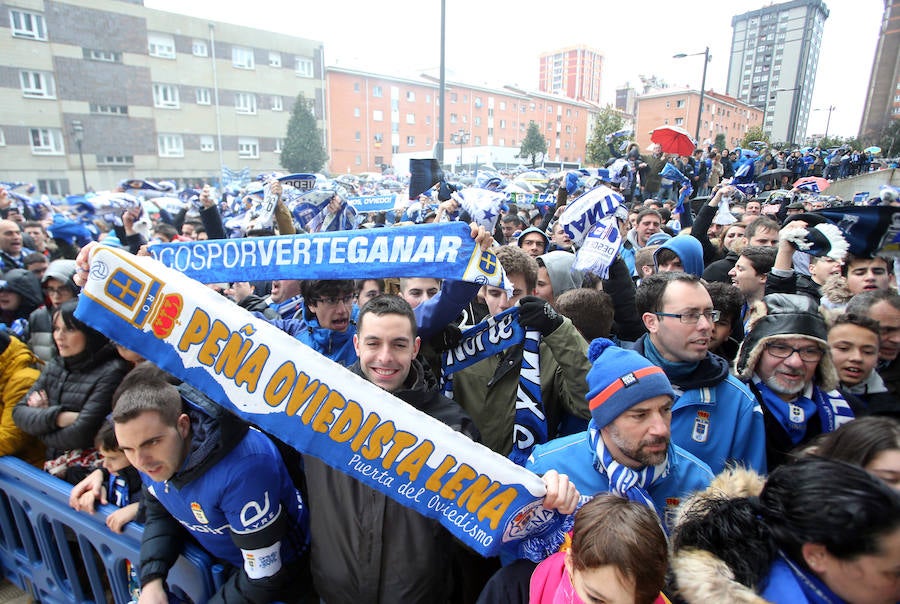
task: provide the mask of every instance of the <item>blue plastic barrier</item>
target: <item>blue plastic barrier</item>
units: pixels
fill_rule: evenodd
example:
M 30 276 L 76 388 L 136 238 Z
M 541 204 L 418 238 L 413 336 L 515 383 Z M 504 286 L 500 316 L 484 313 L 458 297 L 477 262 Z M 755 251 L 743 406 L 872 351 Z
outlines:
M 4 576 L 39 602 L 54 604 L 58 603 L 85 604 L 113 601 L 117 604 L 125 604 L 132 599 L 128 592 L 127 559 L 137 566 L 143 526 L 130 522 L 122 534 L 113 533 L 105 524 L 106 516 L 118 508 L 103 505 L 94 515 L 76 512 L 68 506 L 70 485 L 14 457 L 0 457 L 0 562 Z M 207 601 L 222 582 L 223 569 L 196 545 L 186 544 L 184 553 L 170 572 L 167 581 L 170 590 L 183 600 L 199 604 Z

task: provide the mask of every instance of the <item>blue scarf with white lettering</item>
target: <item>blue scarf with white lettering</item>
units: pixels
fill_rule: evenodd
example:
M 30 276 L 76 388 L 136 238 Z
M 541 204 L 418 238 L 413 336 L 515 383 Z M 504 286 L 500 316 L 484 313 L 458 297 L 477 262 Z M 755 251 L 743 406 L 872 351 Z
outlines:
M 548 438 L 547 420 L 542 403 L 540 377 L 539 332 L 524 330 L 518 322 L 518 307 L 513 307 L 493 317 L 489 317 L 477 325 L 464 332 L 460 343 L 456 348 L 446 351 L 443 356 L 444 393 L 452 398 L 452 374 L 485 359 L 503 352 L 514 345 L 524 342 L 515 404 L 516 408 L 513 432 L 513 448 L 510 454 L 510 459 L 523 467 L 534 446 L 546 442 Z
M 801 395 L 791 402 L 784 401 L 755 374 L 752 381 L 761 394 L 763 403 L 789 436 L 794 445 L 800 444 L 806 434 L 809 417 L 817 413 L 821 423 L 822 433 L 832 432 L 842 425 L 854 419 L 854 414 L 848 403 L 836 390 L 826 393 L 813 384 L 811 398 Z
M 535 445 L 547 442 L 548 436 L 547 418 L 542 402 L 540 375 L 540 332 L 528 329 L 525 333 L 523 354 L 519 377 L 519 386 L 516 393 L 514 426 L 513 427 L 513 447 L 509 459 L 523 467 Z
M 507 284 L 501 265 L 492 251 L 483 252 L 471 236 L 471 229 L 467 224 L 456 223 L 294 235 L 152 244 L 149 250 L 158 261 L 202 283 L 288 279 L 373 279 L 393 277 L 431 277 L 438 275 L 448 279 L 473 282 L 506 288 Z

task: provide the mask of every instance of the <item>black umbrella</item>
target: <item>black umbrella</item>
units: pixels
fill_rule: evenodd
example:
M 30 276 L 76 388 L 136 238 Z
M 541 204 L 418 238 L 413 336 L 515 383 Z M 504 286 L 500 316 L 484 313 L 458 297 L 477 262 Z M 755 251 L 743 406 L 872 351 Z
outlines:
M 792 175 L 792 171 L 789 169 L 783 168 L 781 169 L 773 169 L 762 172 L 759 176 L 757 180 L 770 179 L 780 180 L 784 175 Z

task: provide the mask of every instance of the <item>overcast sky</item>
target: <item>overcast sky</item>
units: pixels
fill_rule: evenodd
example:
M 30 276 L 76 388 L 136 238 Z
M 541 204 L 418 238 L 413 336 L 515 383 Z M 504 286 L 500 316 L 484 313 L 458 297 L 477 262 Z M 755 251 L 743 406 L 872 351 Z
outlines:
M 700 87 L 702 72 L 702 57 L 672 58 L 673 54 L 702 52 L 708 44 L 712 57 L 707 76 L 707 89 L 725 93 L 733 15 L 763 7 L 771 2 L 641 0 L 615 3 L 604 0 L 501 1 L 493 0 L 446 0 L 446 58 L 448 79 L 499 88 L 508 83 L 536 90 L 540 53 L 580 43 L 599 50 L 605 57 L 601 100 L 614 103 L 615 89 L 627 83 L 639 88 L 639 75 L 657 75 L 673 86 Z M 426 71 L 436 74 L 440 61 L 440 0 L 314 0 L 310 3 L 279 0 L 143 0 L 148 7 L 324 41 L 326 64 L 402 77 L 416 76 Z M 854 137 L 858 132 L 885 0 L 825 0 L 831 15 L 826 21 L 813 98 L 810 118 L 808 133 L 824 133 L 828 105 L 833 105 L 829 134 Z

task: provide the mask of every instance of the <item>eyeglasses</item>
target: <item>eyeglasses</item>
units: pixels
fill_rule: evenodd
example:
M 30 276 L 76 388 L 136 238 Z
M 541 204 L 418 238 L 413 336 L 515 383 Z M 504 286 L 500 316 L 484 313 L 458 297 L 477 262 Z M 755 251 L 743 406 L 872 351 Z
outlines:
M 697 311 L 693 311 L 682 313 L 670 313 L 658 312 L 652 313 L 658 316 L 667 317 L 678 318 L 681 323 L 690 324 L 695 324 L 699 322 L 701 316 L 705 318 L 711 323 L 715 323 L 721 319 L 721 311 L 717 310 L 710 310 L 701 312 Z
M 340 304 L 347 306 L 352 305 L 358 296 L 354 294 L 338 297 L 327 297 L 312 299 L 311 303 L 318 305 L 320 304 L 326 306 L 336 306 Z
M 45 286 L 43 289 L 44 292 L 50 295 L 58 295 L 63 294 L 71 290 L 65 287 L 55 287 Z
M 770 342 L 765 345 L 766 351 L 772 356 L 776 358 L 787 359 L 796 352 L 803 362 L 817 362 L 821 360 L 824 355 L 824 350 L 816 346 L 810 346 L 802 348 L 795 348 L 784 343 L 774 342 Z

